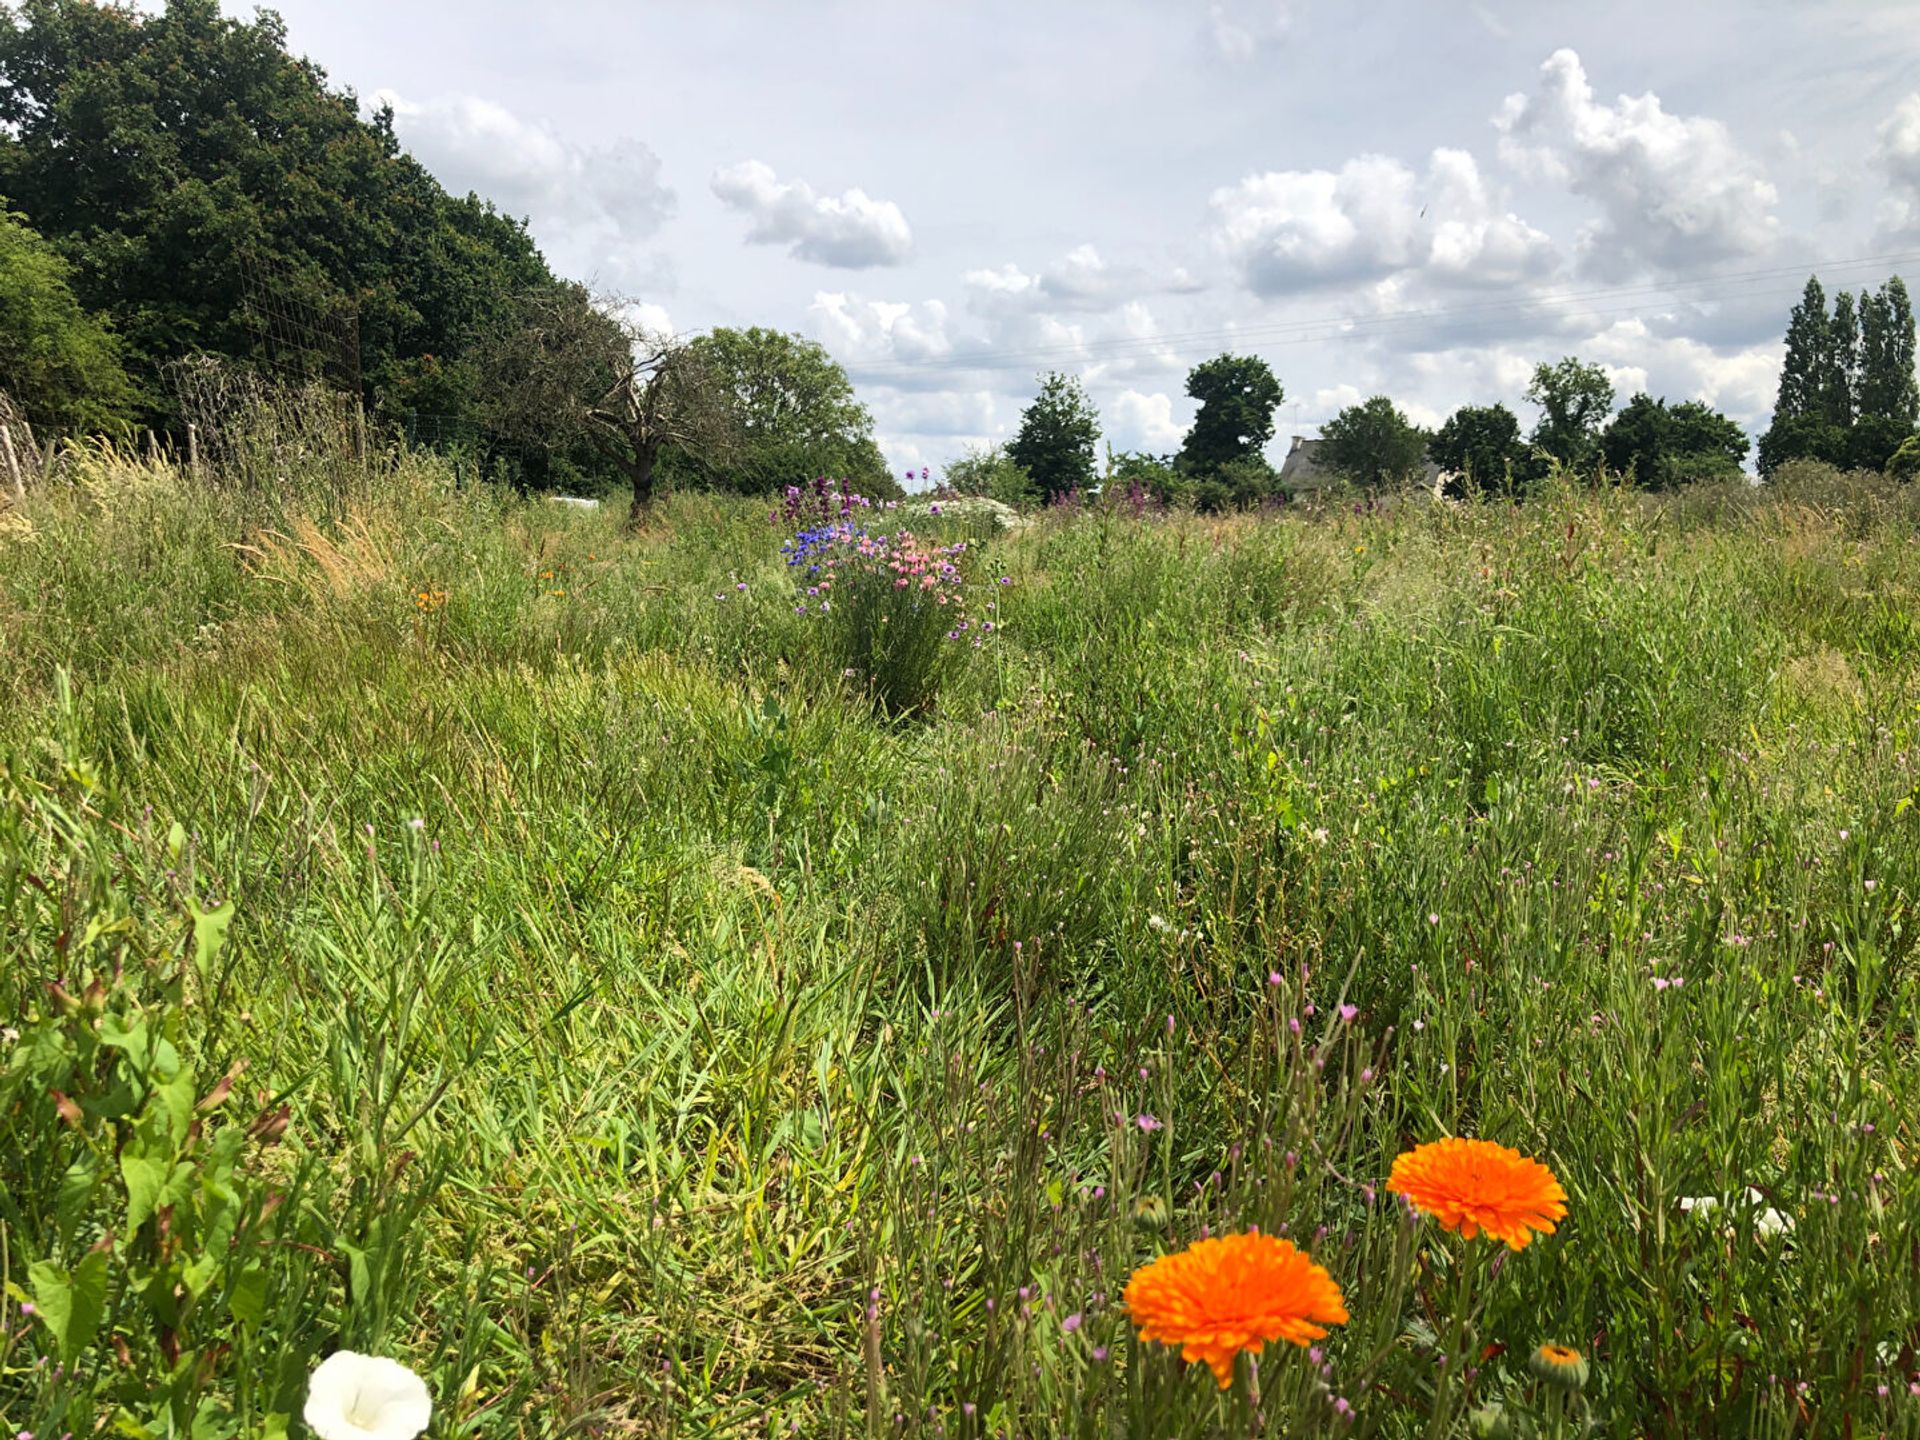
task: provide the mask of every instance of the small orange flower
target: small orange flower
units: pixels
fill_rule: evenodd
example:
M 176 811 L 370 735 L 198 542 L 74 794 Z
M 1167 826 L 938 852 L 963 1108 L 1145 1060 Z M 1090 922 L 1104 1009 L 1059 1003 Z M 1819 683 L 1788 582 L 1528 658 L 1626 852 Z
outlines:
M 1349 1319 L 1340 1290 L 1327 1271 L 1287 1240 L 1251 1232 L 1205 1239 L 1136 1270 L 1127 1285 L 1123 1299 L 1142 1340 L 1180 1346 L 1186 1362 L 1205 1361 L 1223 1390 L 1230 1385 L 1235 1356 L 1242 1351 L 1259 1354 L 1267 1342 L 1284 1340 L 1304 1346 L 1327 1335 L 1326 1324 L 1343 1324 Z
M 1549 1168 L 1511 1149 L 1485 1140 L 1447 1138 L 1422 1145 L 1396 1158 L 1387 1187 L 1447 1229 L 1471 1239 L 1483 1231 L 1517 1251 L 1531 1242 L 1533 1230 L 1553 1234 L 1556 1221 L 1567 1216 L 1566 1193 Z

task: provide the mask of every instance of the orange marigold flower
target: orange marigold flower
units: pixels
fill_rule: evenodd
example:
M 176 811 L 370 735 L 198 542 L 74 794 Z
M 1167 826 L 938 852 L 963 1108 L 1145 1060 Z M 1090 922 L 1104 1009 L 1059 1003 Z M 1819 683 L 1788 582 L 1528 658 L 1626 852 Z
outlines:
M 1447 1229 L 1471 1240 L 1482 1231 L 1518 1251 L 1531 1242 L 1533 1230 L 1553 1234 L 1556 1222 L 1567 1214 L 1565 1191 L 1548 1167 L 1513 1150 L 1485 1140 L 1447 1138 L 1422 1145 L 1396 1158 L 1387 1187 Z
M 1304 1346 L 1327 1335 L 1326 1325 L 1345 1323 L 1349 1317 L 1339 1288 L 1327 1271 L 1287 1240 L 1251 1232 L 1205 1239 L 1136 1270 L 1127 1285 L 1123 1299 L 1142 1340 L 1180 1346 L 1186 1362 L 1205 1361 L 1223 1390 L 1230 1385 L 1235 1356 L 1242 1351 L 1259 1354 L 1267 1342 L 1284 1340 Z

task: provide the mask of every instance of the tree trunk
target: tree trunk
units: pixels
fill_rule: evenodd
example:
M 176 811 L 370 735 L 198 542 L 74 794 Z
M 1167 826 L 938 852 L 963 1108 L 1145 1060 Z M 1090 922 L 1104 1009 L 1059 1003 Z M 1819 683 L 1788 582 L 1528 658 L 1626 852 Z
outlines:
M 653 475 L 658 446 L 654 445 L 635 446 L 633 457 L 626 465 L 632 488 L 632 500 L 627 523 L 630 528 L 638 528 L 650 505 L 653 493 Z

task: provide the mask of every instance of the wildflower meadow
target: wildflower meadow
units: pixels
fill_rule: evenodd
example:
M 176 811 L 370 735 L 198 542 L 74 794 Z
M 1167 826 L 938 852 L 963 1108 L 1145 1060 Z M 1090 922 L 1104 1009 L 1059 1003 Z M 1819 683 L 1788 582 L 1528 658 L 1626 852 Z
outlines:
M 1057 505 L 1011 526 L 819 483 L 766 502 L 670 495 L 632 532 L 614 515 L 471 486 L 420 454 L 244 491 L 101 448 L 7 514 L 0 568 L 0 1432 L 24 1440 L 82 1437 L 741 1436 L 1920 1437 L 1920 978 L 1912 945 L 1920 877 L 1920 497 L 1896 483 L 1801 466 L 1764 489 L 1703 485 L 1665 497 L 1557 480 L 1525 504 L 1325 503 L 1213 518 L 1137 503 Z

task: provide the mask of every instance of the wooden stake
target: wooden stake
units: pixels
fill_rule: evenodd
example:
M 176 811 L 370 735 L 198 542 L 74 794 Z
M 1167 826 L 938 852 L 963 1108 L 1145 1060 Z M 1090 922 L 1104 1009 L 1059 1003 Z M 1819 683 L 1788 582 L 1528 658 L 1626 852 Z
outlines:
M 24 481 L 15 450 L 10 425 L 0 424 L 0 450 L 4 455 L 4 459 L 17 502 L 25 503 Z
M 197 437 L 197 425 L 191 422 L 187 425 L 187 439 L 190 473 L 196 484 L 200 479 L 200 464 Z

